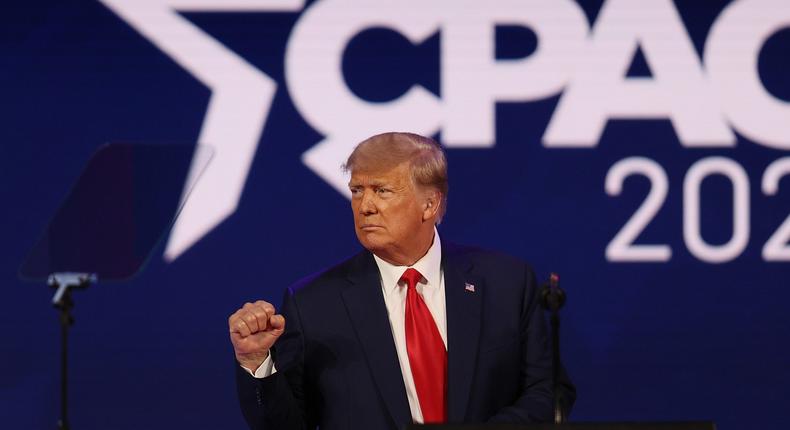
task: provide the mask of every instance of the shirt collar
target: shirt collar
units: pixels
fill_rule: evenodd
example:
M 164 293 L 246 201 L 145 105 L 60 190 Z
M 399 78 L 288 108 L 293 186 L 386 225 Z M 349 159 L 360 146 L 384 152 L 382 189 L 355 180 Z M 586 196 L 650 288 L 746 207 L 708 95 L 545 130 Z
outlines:
M 425 285 L 438 288 L 440 284 L 441 270 L 441 241 L 435 226 L 434 231 L 433 242 L 425 255 L 411 266 L 396 266 L 380 258 L 374 254 L 374 258 L 379 270 L 383 290 L 386 294 L 390 294 L 397 286 L 399 280 L 407 268 L 413 268 L 422 274 L 423 278 L 428 281 Z

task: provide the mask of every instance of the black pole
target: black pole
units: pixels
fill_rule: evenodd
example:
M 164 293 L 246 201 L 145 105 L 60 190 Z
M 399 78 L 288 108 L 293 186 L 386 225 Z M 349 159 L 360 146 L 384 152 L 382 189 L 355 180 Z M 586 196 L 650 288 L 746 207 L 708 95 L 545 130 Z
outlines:
M 553 374 L 554 410 L 554 418 L 556 425 L 565 422 L 565 414 L 561 400 L 561 395 L 559 386 L 560 370 L 560 362 L 559 333 L 560 321 L 558 311 L 553 311 L 551 317 L 553 352 Z
M 566 298 L 564 291 L 559 286 L 559 276 L 555 273 L 551 273 L 549 282 L 544 285 L 541 290 L 541 302 L 544 308 L 551 312 L 550 320 L 552 335 L 552 374 L 554 405 L 554 420 L 555 424 L 561 424 L 565 422 L 567 417 L 564 408 L 562 393 L 560 389 L 560 372 L 561 368 L 560 351 L 560 322 L 559 309 L 564 305 Z
M 68 381 L 67 377 L 68 373 L 68 334 L 69 326 L 73 323 L 73 319 L 69 311 L 73 305 L 70 292 L 67 290 L 64 295 L 62 303 L 59 307 L 60 311 L 61 337 L 61 416 L 58 422 L 58 430 L 69 430 L 68 417 Z

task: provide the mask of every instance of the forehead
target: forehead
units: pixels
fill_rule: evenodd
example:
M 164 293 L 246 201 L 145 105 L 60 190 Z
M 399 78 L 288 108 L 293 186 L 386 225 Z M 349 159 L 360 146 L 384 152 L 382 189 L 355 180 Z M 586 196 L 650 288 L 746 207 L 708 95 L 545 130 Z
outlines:
M 400 185 L 411 183 L 409 164 L 404 162 L 394 167 L 386 169 L 356 169 L 351 172 L 350 185 L 377 185 L 381 184 Z

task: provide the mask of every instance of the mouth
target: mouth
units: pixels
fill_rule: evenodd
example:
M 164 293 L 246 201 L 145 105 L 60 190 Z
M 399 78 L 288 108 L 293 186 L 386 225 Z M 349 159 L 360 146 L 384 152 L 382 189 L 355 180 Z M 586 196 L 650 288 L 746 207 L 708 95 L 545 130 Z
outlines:
M 384 228 L 383 227 L 373 224 L 363 224 L 359 226 L 359 229 L 363 231 L 374 231 L 380 229 Z

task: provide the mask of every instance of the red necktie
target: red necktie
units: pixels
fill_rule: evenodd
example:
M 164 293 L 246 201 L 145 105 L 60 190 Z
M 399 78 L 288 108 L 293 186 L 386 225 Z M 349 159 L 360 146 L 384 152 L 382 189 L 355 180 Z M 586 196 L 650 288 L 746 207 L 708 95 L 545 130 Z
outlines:
M 416 269 L 408 268 L 401 277 L 408 287 L 406 300 L 405 319 L 405 329 L 407 349 L 410 365 L 424 422 L 429 423 L 440 423 L 446 421 L 447 363 L 447 353 L 440 334 L 433 318 L 421 295 L 416 290 L 416 286 L 422 276 Z

